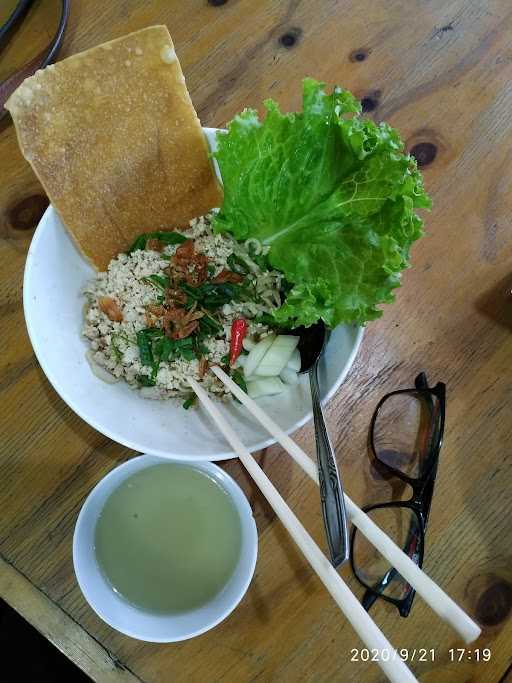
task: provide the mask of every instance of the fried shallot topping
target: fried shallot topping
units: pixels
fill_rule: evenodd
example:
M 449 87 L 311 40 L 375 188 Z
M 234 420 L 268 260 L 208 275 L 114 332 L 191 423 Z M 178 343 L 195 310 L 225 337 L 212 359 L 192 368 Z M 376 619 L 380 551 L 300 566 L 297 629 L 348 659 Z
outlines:
M 194 306 L 189 310 L 182 308 L 171 308 L 165 312 L 163 319 L 163 325 L 166 336 L 174 340 L 184 339 L 194 332 L 199 327 L 199 321 L 205 314 L 201 311 L 196 311 Z
M 176 282 L 185 281 L 190 287 L 198 287 L 206 281 L 208 274 L 207 265 L 208 267 L 208 258 L 203 254 L 195 252 L 195 246 L 193 240 L 188 240 L 177 248 L 175 255 L 171 259 L 171 266 L 169 269 L 169 273 L 172 279 Z
M 236 284 L 240 283 L 245 279 L 242 275 L 226 269 L 224 269 L 210 281 L 215 284 L 229 283 Z
M 118 303 L 112 298 L 107 296 L 103 296 L 98 299 L 98 305 L 100 309 L 111 321 L 116 322 L 121 322 L 123 319 L 123 315 Z

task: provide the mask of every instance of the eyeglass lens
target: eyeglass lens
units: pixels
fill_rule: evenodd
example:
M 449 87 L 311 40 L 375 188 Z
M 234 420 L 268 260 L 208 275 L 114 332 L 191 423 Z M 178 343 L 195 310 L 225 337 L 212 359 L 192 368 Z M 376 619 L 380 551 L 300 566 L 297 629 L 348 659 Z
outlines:
M 401 472 L 411 478 L 420 478 L 428 468 L 428 457 L 431 452 L 431 446 L 436 440 L 439 427 L 439 418 L 440 407 L 438 399 L 429 393 L 412 391 L 394 394 L 387 397 L 378 410 L 374 425 L 372 437 L 376 456 L 379 461 L 392 468 Z
M 360 532 L 355 534 L 353 548 L 353 566 L 360 581 L 378 593 L 397 600 L 405 598 L 410 591 L 410 587 L 405 580 Z M 418 564 L 423 540 L 419 518 L 412 509 L 405 507 L 377 507 L 366 512 L 373 521 L 402 549 Z

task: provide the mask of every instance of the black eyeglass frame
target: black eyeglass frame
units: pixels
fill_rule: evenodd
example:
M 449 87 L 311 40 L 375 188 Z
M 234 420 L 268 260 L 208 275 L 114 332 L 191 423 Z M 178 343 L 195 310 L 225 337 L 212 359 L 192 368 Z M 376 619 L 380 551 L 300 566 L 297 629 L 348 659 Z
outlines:
M 409 500 L 375 504 L 362 508 L 367 513 L 377 509 L 399 508 L 411 510 L 417 516 L 420 542 L 417 559 L 413 557 L 421 569 L 423 563 L 426 528 L 430 511 L 441 446 L 443 441 L 445 422 L 446 396 L 446 385 L 440 381 L 435 387 L 429 387 L 426 375 L 423 371 L 415 378 L 415 388 L 392 391 L 382 397 L 375 409 L 369 428 L 371 452 L 378 466 L 389 474 L 398 478 L 412 487 L 413 495 Z M 433 396 L 439 401 L 439 409 L 437 415 L 432 413 L 431 427 L 434 431 L 425 460 L 425 467 L 419 477 L 411 477 L 381 460 L 378 456 L 374 438 L 375 426 L 380 408 L 390 397 L 403 394 L 421 395 L 429 399 Z M 395 605 L 402 617 L 407 617 L 410 612 L 416 591 L 410 587 L 406 596 L 400 599 L 384 595 L 382 591 L 394 578 L 398 572 L 392 568 L 386 574 L 378 585 L 380 590 L 365 583 L 358 575 L 354 561 L 354 544 L 357 528 L 352 530 L 350 559 L 353 573 L 360 584 L 367 589 L 362 603 L 367 611 L 379 597 Z

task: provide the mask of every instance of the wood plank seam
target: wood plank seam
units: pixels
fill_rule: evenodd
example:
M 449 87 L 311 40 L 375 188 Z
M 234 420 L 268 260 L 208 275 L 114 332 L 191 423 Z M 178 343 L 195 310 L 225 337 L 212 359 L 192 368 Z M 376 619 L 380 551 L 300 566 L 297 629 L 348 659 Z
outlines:
M 104 654 L 115 670 L 119 672 L 125 672 L 132 678 L 130 683 L 134 682 L 144 683 L 144 681 L 112 653 L 93 635 L 88 631 L 67 612 L 59 605 L 43 590 L 34 584 L 26 574 L 15 566 L 0 552 L 0 561 L 4 563 L 7 567 L 18 575 L 24 583 L 29 585 L 29 589 L 37 598 L 51 602 L 55 610 L 63 615 L 65 619 L 70 621 L 85 635 L 87 639 L 94 642 L 94 649 L 99 648 Z M 69 657 L 68 653 L 59 646 L 58 639 L 51 634 L 45 633 L 40 624 L 31 619 L 27 610 L 22 607 L 17 600 L 12 600 L 3 588 L 3 582 L 0 577 L 0 597 L 25 619 L 44 637 L 48 639 L 66 656 L 84 671 L 89 676 L 91 672 L 82 667 L 77 659 Z M 0 572 L 5 574 L 5 568 L 0 565 Z M 124 677 L 120 680 L 130 680 Z
M 499 680 L 498 683 L 509 683 L 512 679 L 512 662 L 503 675 Z

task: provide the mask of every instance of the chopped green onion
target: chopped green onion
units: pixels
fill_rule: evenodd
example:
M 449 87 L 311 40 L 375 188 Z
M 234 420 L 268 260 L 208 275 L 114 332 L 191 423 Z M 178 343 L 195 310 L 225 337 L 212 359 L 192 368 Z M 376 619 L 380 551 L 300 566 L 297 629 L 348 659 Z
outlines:
M 192 406 L 194 405 L 197 399 L 196 394 L 192 394 L 183 402 L 182 407 L 186 410 L 187 410 Z
M 252 318 L 252 322 L 263 325 L 268 326 L 276 327 L 276 322 L 271 314 L 264 313 Z
M 209 351 L 208 347 L 198 341 L 196 341 L 195 348 L 196 353 L 203 355 L 208 355 Z
M 136 340 L 130 339 L 127 335 L 122 332 L 116 332 L 115 334 L 116 338 L 123 340 L 126 343 L 131 345 L 135 345 L 137 343 Z
M 165 362 L 172 358 L 170 356 L 174 356 L 176 351 L 175 343 L 167 337 L 163 337 L 157 341 L 154 346 L 154 354 L 155 358 L 157 358 L 159 362 Z
M 207 282 L 196 288 L 194 288 L 184 283 L 180 283 L 180 287 L 187 295 L 191 300 L 199 302 L 201 306 L 209 310 L 213 310 L 233 301 L 239 301 L 249 295 L 249 290 L 245 287 L 229 283 L 219 283 L 215 284 Z M 251 299 L 252 293 L 249 297 Z
M 145 330 L 140 330 L 137 334 L 137 341 L 141 363 L 145 366 L 153 366 L 154 360 L 149 338 Z
M 171 231 L 158 231 L 154 232 L 143 233 L 137 237 L 127 252 L 129 254 L 137 250 L 144 250 L 146 247 L 147 241 L 151 239 L 157 239 L 167 245 L 175 245 L 180 244 L 186 241 L 187 237 L 177 232 Z
M 200 328 L 205 334 L 211 335 L 220 332 L 222 329 L 222 327 L 214 318 L 207 314 L 200 320 Z
M 232 271 L 241 275 L 246 275 L 249 273 L 249 269 L 246 263 L 239 257 L 233 253 L 227 258 L 227 263 L 229 267 Z
M 247 393 L 247 387 L 243 374 L 238 370 L 232 370 L 231 375 L 231 377 L 235 383 L 236 384 L 246 393 Z
M 117 336 L 116 334 L 112 334 L 111 339 L 111 347 L 113 351 L 114 355 L 115 358 L 118 363 L 122 361 L 122 355 L 123 355 L 117 345 Z
M 254 244 L 250 243 L 248 250 L 249 256 L 254 263 L 262 270 L 269 270 L 269 265 L 268 256 L 261 253 L 256 254 L 256 248 Z
M 183 347 L 189 347 L 191 348 L 193 344 L 193 340 L 191 336 L 186 338 L 177 340 L 174 341 L 175 346 L 180 348 Z
M 141 280 L 156 287 L 164 292 L 170 286 L 170 282 L 169 278 L 165 276 L 161 276 L 154 274 L 149 276 L 141 278 Z
M 155 380 L 151 377 L 147 377 L 149 376 L 145 375 L 140 374 L 136 376 L 136 380 L 140 386 L 147 387 L 151 387 L 155 386 Z
M 182 291 L 186 293 L 188 297 L 195 301 L 197 301 L 201 298 L 200 289 L 201 288 L 194 288 L 190 286 L 185 283 L 180 283 L 179 287 L 183 290 Z
M 153 385 L 156 384 L 156 381 L 159 368 L 160 364 L 160 360 L 158 360 L 154 362 L 152 369 L 151 376 L 151 380 L 153 383 Z
M 144 328 L 142 331 L 146 337 L 156 337 L 158 338 L 164 336 L 164 332 L 162 328 L 152 327 L 148 328 Z

